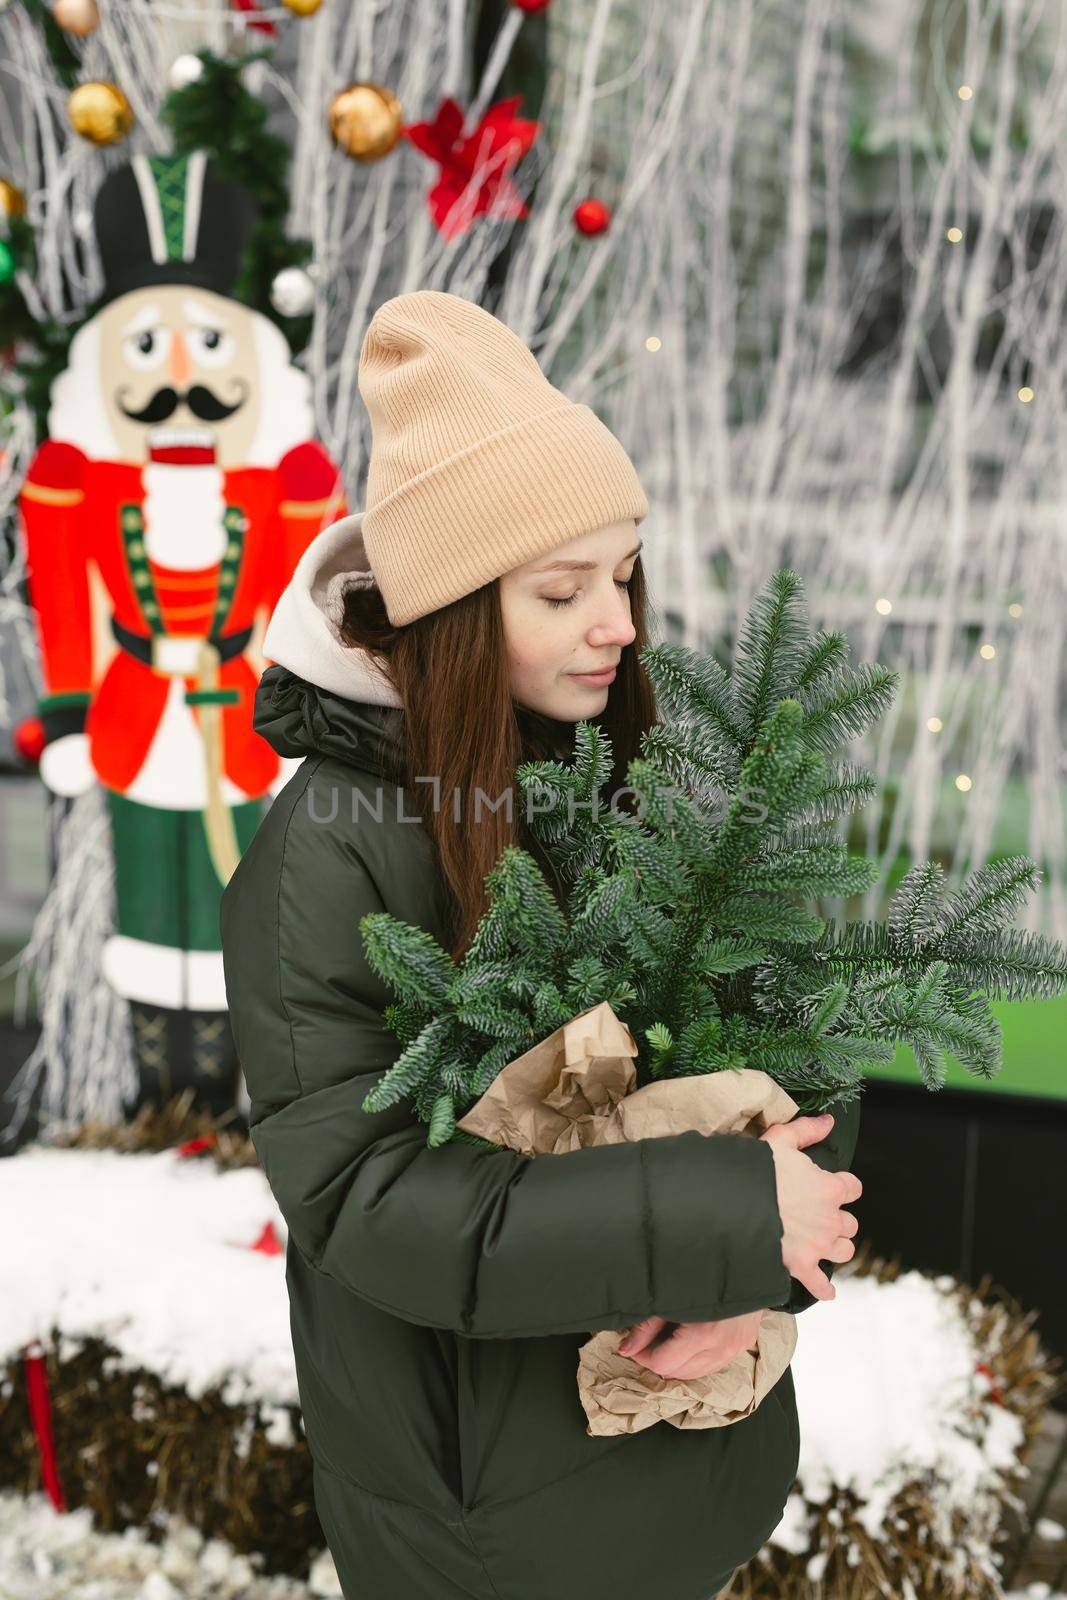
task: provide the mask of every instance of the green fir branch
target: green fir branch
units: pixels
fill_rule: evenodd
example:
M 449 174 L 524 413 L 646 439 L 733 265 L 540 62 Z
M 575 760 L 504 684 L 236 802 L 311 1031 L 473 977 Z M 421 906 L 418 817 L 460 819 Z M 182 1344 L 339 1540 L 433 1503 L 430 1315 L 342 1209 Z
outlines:
M 1002 1042 L 990 998 L 1044 998 L 1067 989 L 1067 951 L 1046 938 L 1008 926 L 1040 880 L 1035 864 L 1019 856 L 981 868 L 950 896 L 937 862 L 915 865 L 888 901 L 884 921 L 841 923 L 817 915 L 821 902 L 862 894 L 878 881 L 878 862 L 850 852 L 836 830 L 876 792 L 871 774 L 840 759 L 840 749 L 881 715 L 894 693 L 895 675 L 875 665 L 850 666 L 843 634 L 808 634 L 800 579 L 786 571 L 767 582 L 741 631 L 732 672 L 682 646 L 658 646 L 642 654 L 666 722 L 647 733 L 626 774 L 637 804 L 622 814 L 600 800 L 614 769 L 610 740 L 596 724 L 577 724 L 574 761 L 528 763 L 518 770 L 533 834 L 565 891 L 563 912 L 531 854 L 511 845 L 486 880 L 488 908 L 462 961 L 457 964 L 426 934 L 379 915 L 362 919 L 370 963 L 401 997 L 391 1012 L 405 1050 L 365 1102 L 369 1110 L 407 1093 L 433 1144 L 460 1134 L 455 1123 L 504 1066 L 571 1018 L 607 1000 L 639 1043 L 639 1066 L 652 1079 L 750 1067 L 767 1073 L 807 1112 L 856 1099 L 866 1073 L 910 1047 L 927 1088 L 943 1085 L 949 1055 L 978 1077 L 998 1071 Z M 712 815 L 705 801 L 719 783 L 721 803 Z

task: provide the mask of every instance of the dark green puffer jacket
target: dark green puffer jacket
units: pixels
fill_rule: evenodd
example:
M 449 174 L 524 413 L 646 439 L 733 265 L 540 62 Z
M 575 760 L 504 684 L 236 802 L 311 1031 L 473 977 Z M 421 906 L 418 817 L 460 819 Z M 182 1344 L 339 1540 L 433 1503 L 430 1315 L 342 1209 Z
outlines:
M 251 1099 L 251 1137 L 289 1230 L 287 1272 L 293 1344 L 318 1511 L 347 1600 L 710 1600 L 776 1527 L 798 1466 L 798 1421 L 789 1369 L 751 1417 L 724 1429 L 680 1431 L 662 1422 L 633 1436 L 589 1437 L 576 1386 L 577 1352 L 592 1332 L 627 1326 L 654 1313 L 675 1321 L 711 1320 L 772 1306 L 800 1310 L 814 1301 L 784 1269 L 771 1147 L 751 1137 L 680 1135 L 533 1159 L 456 1142 L 435 1150 L 402 1106 L 367 1115 L 360 1102 L 400 1050 L 381 1013 L 394 998 L 365 961 L 357 923 L 366 912 L 386 910 L 444 939 L 443 890 L 411 798 L 388 776 L 401 710 L 347 699 L 270 665 L 257 691 L 254 725 L 282 755 L 305 757 L 266 815 L 223 895 L 221 925 L 230 1016 Z M 856 1140 L 859 1108 L 839 1109 L 833 1135 L 808 1154 L 833 1171 L 849 1164 Z

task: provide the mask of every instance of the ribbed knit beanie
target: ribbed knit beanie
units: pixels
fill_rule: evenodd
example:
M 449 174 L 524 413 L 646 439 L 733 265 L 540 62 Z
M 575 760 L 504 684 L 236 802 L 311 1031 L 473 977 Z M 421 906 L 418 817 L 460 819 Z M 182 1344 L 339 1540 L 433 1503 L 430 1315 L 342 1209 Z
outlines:
M 379 306 L 365 332 L 357 380 L 372 423 L 372 443 L 362 528 L 366 554 L 392 624 L 402 625 L 451 603 L 499 576 L 581 534 L 628 517 L 642 522 L 649 507 L 636 472 L 623 446 L 589 406 L 571 401 L 545 378 L 533 354 L 510 328 L 479 305 L 451 293 L 421 290 L 394 297 Z

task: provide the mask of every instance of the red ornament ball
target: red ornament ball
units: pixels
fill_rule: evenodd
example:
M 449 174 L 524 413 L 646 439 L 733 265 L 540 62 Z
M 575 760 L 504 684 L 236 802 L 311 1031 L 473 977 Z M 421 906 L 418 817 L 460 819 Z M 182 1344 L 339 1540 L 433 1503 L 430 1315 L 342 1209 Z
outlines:
M 36 764 L 39 760 L 45 746 L 44 728 L 40 719 L 36 717 L 29 717 L 18 723 L 13 731 L 13 745 L 16 752 L 23 760 Z
M 579 231 L 589 236 L 601 233 L 607 229 L 611 220 L 611 212 L 609 207 L 601 201 L 594 198 L 589 198 L 579 203 L 575 208 L 573 215 L 574 222 Z
M 512 0 L 512 4 L 518 9 L 528 14 L 535 14 L 546 10 L 553 0 Z

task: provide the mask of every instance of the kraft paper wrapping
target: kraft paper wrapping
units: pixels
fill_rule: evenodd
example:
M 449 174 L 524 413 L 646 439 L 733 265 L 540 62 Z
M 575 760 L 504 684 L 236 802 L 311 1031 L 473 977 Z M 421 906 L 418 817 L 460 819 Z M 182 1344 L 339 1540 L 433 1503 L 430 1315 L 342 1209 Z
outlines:
M 759 1136 L 770 1126 L 791 1120 L 800 1110 L 794 1100 L 764 1072 L 746 1068 L 661 1080 L 638 1089 L 634 1061 L 639 1050 L 630 1031 L 606 1001 L 575 1017 L 501 1070 L 491 1086 L 457 1122 L 457 1127 L 528 1156 L 562 1154 L 584 1147 L 658 1137 L 689 1130 Z M 796 1318 L 785 1312 L 765 1310 L 755 1344 L 717 1372 L 701 1378 L 664 1378 L 617 1353 L 627 1329 L 599 1331 L 579 1350 L 578 1385 L 589 1434 L 607 1436 L 638 1432 L 661 1420 L 681 1429 L 723 1427 L 751 1414 L 787 1367 L 796 1347 Z

